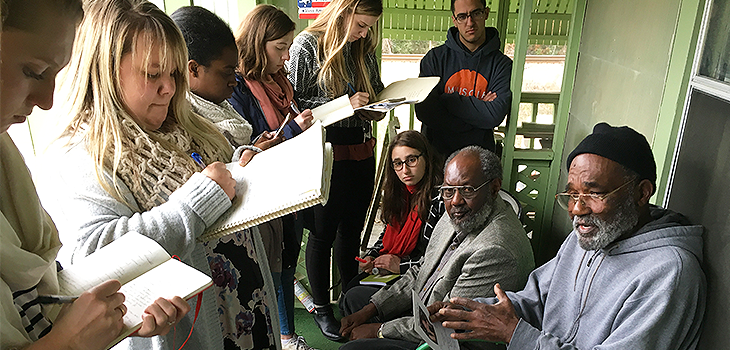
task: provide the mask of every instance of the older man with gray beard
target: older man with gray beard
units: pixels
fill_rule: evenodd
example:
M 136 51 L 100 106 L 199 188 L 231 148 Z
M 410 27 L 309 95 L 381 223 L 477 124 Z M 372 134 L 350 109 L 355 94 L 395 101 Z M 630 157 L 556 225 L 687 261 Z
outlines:
M 559 205 L 567 210 L 573 221 L 573 232 L 562 245 L 556 257 L 532 273 L 525 289 L 516 293 L 503 291 L 495 285 L 496 298 L 471 300 L 456 298 L 439 310 L 432 309 L 433 319 L 442 320 L 445 327 L 472 331 L 452 334 L 456 339 L 477 339 L 508 342 L 511 349 L 693 349 L 697 347 L 705 305 L 706 281 L 701 267 L 703 227 L 690 225 L 682 215 L 649 204 L 649 199 L 655 191 L 656 167 L 651 149 L 644 136 L 628 127 L 612 127 L 605 123 L 599 123 L 568 157 L 568 180 L 565 192 L 556 196 Z
M 341 334 L 357 340 L 343 345 L 340 349 L 416 349 L 421 341 L 415 330 L 412 314 L 412 290 L 418 291 L 421 299 L 426 305 L 447 300 L 455 296 L 470 298 L 481 296 L 490 291 L 493 284 L 499 281 L 507 288 L 517 290 L 524 287 L 527 276 L 534 267 L 531 245 L 515 213 L 499 196 L 498 192 L 501 186 L 502 169 L 499 158 L 491 152 L 477 146 L 469 146 L 451 155 L 445 164 L 444 183 L 439 190 L 448 215 L 443 215 L 435 227 L 420 267 L 413 266 L 394 285 L 385 287 L 372 296 L 367 305 L 354 305 L 345 301 L 346 317 L 342 319 Z M 471 344 L 470 348 L 492 348 L 495 344 L 483 342 Z M 357 292 L 355 286 L 347 294 Z

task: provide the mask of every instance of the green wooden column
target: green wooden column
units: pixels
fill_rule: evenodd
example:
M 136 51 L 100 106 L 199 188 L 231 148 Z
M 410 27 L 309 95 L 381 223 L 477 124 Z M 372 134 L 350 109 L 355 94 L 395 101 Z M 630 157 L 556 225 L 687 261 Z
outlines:
M 512 101 L 509 118 L 505 134 L 504 147 L 502 155 L 503 173 L 503 188 L 510 191 L 510 186 L 515 150 L 514 148 L 521 97 L 521 92 L 528 41 L 529 33 L 529 29 L 533 5 L 533 0 L 521 1 L 519 12 L 516 35 L 514 56 L 511 79 Z
M 651 144 L 657 165 L 657 190 L 651 201 L 656 204 L 665 205 L 665 196 L 668 185 L 671 167 L 674 156 L 674 150 L 680 125 L 691 73 L 705 1 L 701 0 L 684 0 L 681 2 L 674 43 L 671 51 L 665 86 L 659 111 L 654 139 Z
M 559 192 L 559 179 L 562 162 L 567 125 L 579 54 L 579 50 L 587 0 L 575 0 L 570 28 L 564 67 L 564 71 L 559 102 L 555 117 L 555 129 L 553 144 L 553 160 L 550 167 L 549 182 L 546 192 L 547 197 Z M 536 246 L 543 247 L 547 237 L 552 228 L 552 219 L 556 201 L 548 199 L 544 206 L 544 215 L 540 225 L 542 234 L 537 237 L 538 241 Z M 543 250 L 536 252 L 537 261 L 544 262 L 550 258 L 544 254 Z
M 508 29 L 507 29 L 509 14 L 510 4 L 510 0 L 499 0 L 498 8 L 496 13 L 497 19 L 495 26 L 500 34 L 501 48 L 504 53 L 504 51 Z

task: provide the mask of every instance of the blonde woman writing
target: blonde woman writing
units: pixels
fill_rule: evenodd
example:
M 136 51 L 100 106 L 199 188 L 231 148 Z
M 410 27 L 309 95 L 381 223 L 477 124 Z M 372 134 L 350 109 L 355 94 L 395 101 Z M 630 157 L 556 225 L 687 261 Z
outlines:
M 39 295 L 58 293 L 56 256 L 60 243 L 56 227 L 41 205 L 28 169 L 20 153 L 7 131 L 12 124 L 23 123 L 34 107 L 49 109 L 53 103 L 55 75 L 67 64 L 71 51 L 75 30 L 83 14 L 81 0 L 5 0 L 2 4 L 2 46 L 0 50 L 0 69 L 2 73 L 0 115 L 0 233 L 0 349 L 104 349 L 122 330 L 122 318 L 126 311 L 124 294 L 120 293 L 120 281 L 108 280 L 83 293 L 72 303 L 65 307 L 53 323 L 47 317 L 46 305 L 39 304 Z M 164 334 L 191 309 L 179 296 L 169 299 L 160 298 L 146 309 L 142 327 L 136 335 L 141 336 Z
M 171 254 L 175 254 L 198 269 L 212 273 L 215 289 L 203 293 L 203 304 L 192 335 L 186 346 L 195 349 L 221 349 L 231 342 L 241 348 L 274 347 L 273 334 L 278 334 L 278 322 L 267 313 L 275 309 L 275 296 L 259 236 L 247 230 L 204 244 L 197 243 L 196 239 L 228 208 L 235 193 L 235 182 L 222 162 L 231 161 L 233 150 L 224 136 L 208 121 L 193 113 L 185 97 L 188 87 L 186 71 L 188 60 L 184 39 L 171 19 L 151 3 L 138 0 L 101 0 L 90 3 L 76 40 L 67 77 L 71 121 L 60 144 L 65 145 L 49 163 L 49 169 L 63 194 L 51 215 L 58 222 L 62 240 L 75 258 L 87 255 L 132 230 L 155 239 Z M 180 346 L 190 331 L 192 316 L 187 316 L 168 337 L 150 340 L 134 339 L 125 344 L 129 349 L 169 349 Z M 198 153 L 207 167 L 201 168 L 190 156 L 192 152 Z M 252 329 L 263 330 L 263 335 L 256 336 Z M 229 327 L 222 333 L 220 323 Z

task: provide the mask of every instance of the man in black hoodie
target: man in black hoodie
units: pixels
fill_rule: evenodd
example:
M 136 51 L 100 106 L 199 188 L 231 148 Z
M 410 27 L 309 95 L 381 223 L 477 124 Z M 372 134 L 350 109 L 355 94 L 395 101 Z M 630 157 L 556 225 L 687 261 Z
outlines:
M 512 61 L 500 51 L 500 43 L 499 34 L 495 27 L 485 27 L 485 22 L 490 12 L 484 0 L 452 0 L 451 4 L 453 27 L 449 29 L 446 43 L 429 51 L 421 61 L 420 76 L 438 76 L 442 79 L 425 101 L 415 106 L 417 118 L 423 123 L 422 131 L 437 151 L 445 157 L 457 150 L 469 145 L 477 145 L 495 151 L 493 129 L 503 121 L 510 108 L 512 95 L 510 89 Z

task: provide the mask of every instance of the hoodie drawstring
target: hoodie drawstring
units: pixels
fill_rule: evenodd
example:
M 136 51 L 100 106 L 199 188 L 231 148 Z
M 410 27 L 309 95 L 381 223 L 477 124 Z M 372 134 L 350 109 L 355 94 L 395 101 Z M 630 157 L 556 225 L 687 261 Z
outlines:
M 580 272 L 582 268 L 582 262 L 584 261 L 587 254 L 587 250 L 583 255 L 579 264 L 578 265 L 578 269 L 577 269 L 574 281 L 574 287 L 573 291 L 575 292 L 577 287 L 577 280 Z
M 592 283 L 602 263 L 606 256 L 605 254 L 602 254 L 601 258 L 598 262 L 598 264 L 595 268 L 588 282 L 588 285 L 583 295 L 579 312 L 575 319 L 574 319 L 572 327 L 569 338 L 564 341 L 567 342 L 572 342 L 574 338 L 577 334 L 579 323 L 586 306 L 589 293 L 592 286 Z M 591 258 L 587 264 L 588 267 L 591 261 L 595 255 Z M 600 250 L 595 252 L 600 254 Z M 584 253 L 584 258 L 587 253 L 588 252 Z M 580 266 L 582 267 L 582 258 Z M 576 282 L 577 278 L 578 274 L 576 274 Z M 575 285 L 574 288 L 575 291 Z

